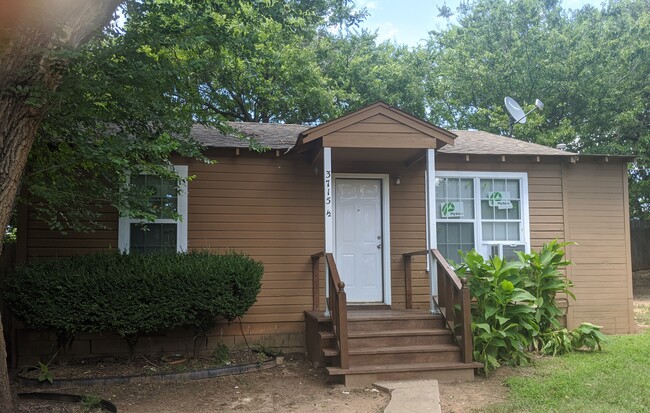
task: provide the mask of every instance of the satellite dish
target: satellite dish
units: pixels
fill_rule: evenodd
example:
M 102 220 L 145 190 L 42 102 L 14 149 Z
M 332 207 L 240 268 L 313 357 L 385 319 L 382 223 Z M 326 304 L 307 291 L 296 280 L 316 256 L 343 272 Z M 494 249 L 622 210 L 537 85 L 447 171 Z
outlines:
M 512 123 L 517 123 L 526 124 L 526 114 L 519 104 L 511 97 L 505 97 L 504 102 L 506 109 L 510 115 L 513 121 Z
M 513 98 L 509 97 L 504 97 L 504 104 L 511 118 L 509 128 L 509 136 L 512 137 L 513 135 L 513 128 L 515 123 L 525 124 L 527 120 L 526 117 L 536 109 L 543 110 L 544 106 L 543 102 L 537 98 L 535 101 L 535 107 L 526 113 L 521 107 Z

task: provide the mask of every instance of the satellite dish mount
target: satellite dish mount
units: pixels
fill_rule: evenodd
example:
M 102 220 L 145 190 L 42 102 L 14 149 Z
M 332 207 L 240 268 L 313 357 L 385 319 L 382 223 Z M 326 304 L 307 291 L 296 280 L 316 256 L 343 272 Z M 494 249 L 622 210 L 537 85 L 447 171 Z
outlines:
M 544 106 L 543 102 L 538 99 L 535 100 L 535 107 L 526 113 L 519 104 L 512 98 L 507 96 L 504 100 L 504 104 L 510 116 L 509 129 L 509 136 L 512 137 L 513 133 L 514 124 L 520 123 L 521 124 L 525 124 L 527 120 L 527 116 L 531 113 L 536 109 L 543 110 Z

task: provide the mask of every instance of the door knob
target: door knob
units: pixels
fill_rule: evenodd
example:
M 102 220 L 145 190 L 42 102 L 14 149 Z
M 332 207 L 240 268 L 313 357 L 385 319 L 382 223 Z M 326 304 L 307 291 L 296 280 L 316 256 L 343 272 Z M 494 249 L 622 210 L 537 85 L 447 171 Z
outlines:
M 382 247 L 381 243 L 380 245 L 379 243 L 377 246 L 377 249 L 381 249 Z

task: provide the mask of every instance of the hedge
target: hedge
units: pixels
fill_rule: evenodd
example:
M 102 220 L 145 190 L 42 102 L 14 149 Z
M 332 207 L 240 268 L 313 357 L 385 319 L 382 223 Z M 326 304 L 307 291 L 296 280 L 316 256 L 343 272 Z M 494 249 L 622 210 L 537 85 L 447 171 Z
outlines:
M 219 317 L 231 321 L 245 314 L 254 303 L 261 288 L 263 265 L 244 254 L 231 252 L 220 255 L 203 252 L 140 255 L 136 254 L 104 253 L 37 261 L 17 268 L 7 277 L 4 297 L 10 310 L 29 327 L 37 329 L 52 329 L 58 333 L 73 334 L 79 332 L 114 332 L 124 337 L 163 331 L 182 326 L 189 326 L 202 331 Z

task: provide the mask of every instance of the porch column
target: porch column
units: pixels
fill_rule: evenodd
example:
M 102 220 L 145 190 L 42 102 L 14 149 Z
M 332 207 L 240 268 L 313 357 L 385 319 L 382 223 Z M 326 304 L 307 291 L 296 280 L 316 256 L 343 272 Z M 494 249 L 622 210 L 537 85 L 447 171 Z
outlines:
M 333 184 L 331 160 L 331 148 L 326 146 L 323 150 L 323 165 L 324 199 L 324 218 L 325 254 L 333 253 L 334 238 L 333 209 Z M 330 311 L 329 306 L 329 276 L 330 278 L 329 267 L 325 259 L 325 293 L 326 297 L 325 304 L 325 315 L 329 316 Z
M 333 253 L 333 244 L 334 246 L 333 238 L 334 234 L 333 221 L 333 209 L 332 211 L 333 203 L 333 191 L 332 187 L 333 185 L 331 161 L 331 148 L 325 146 L 324 151 L 323 162 L 324 200 L 325 226 L 324 230 L 325 240 L 325 253 Z
M 427 250 L 437 248 L 436 206 L 435 201 L 435 149 L 427 149 L 426 160 L 426 180 L 425 184 L 426 190 L 426 238 Z M 433 296 L 437 295 L 437 266 L 430 253 L 427 256 L 427 265 L 429 269 L 430 277 L 430 308 L 433 312 L 438 310 L 434 308 Z

